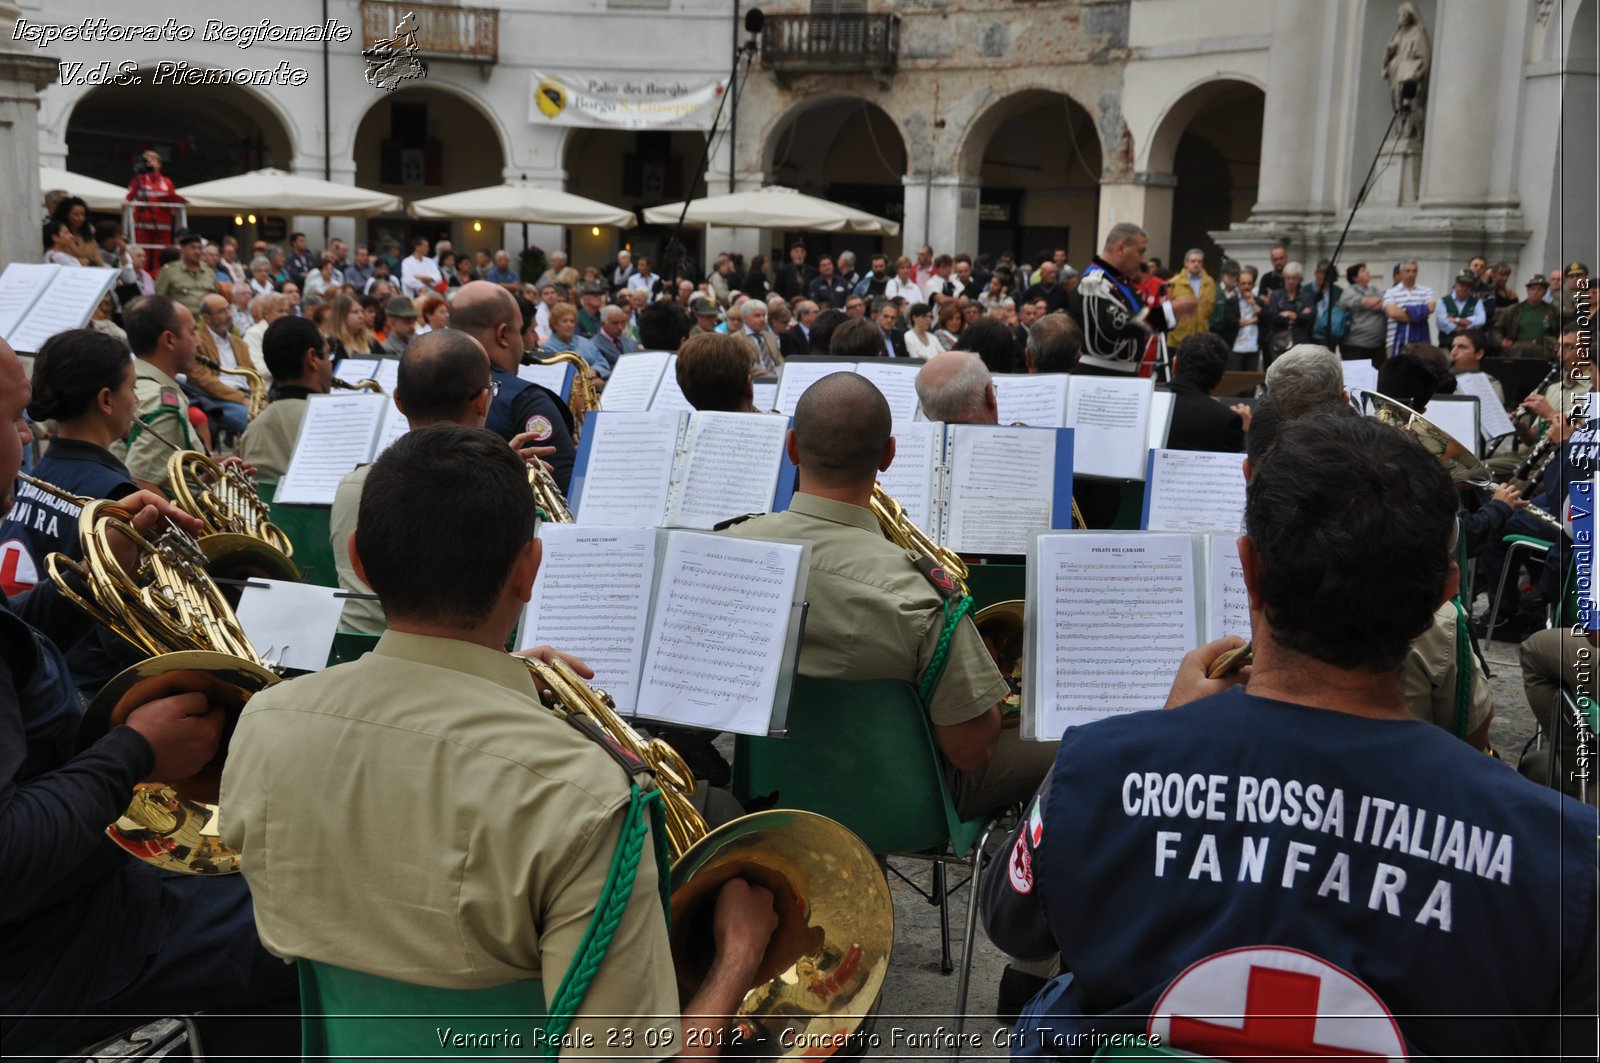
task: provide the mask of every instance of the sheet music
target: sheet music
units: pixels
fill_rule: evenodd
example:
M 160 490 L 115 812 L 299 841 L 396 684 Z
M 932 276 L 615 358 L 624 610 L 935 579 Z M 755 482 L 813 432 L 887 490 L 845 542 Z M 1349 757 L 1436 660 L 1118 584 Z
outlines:
M 346 599 L 335 597 L 339 588 L 285 581 L 251 579 L 243 588 L 236 614 L 241 626 L 262 658 L 270 663 L 307 671 L 320 671 L 326 667 Z
M 409 431 L 409 422 L 390 398 L 387 404 L 379 429 L 373 456 L 374 461 L 397 440 Z
M 681 532 L 669 533 L 639 698 L 640 715 L 685 725 L 756 735 L 768 734 L 804 553 L 800 545 Z
M 1341 364 L 1346 389 L 1357 388 L 1370 391 L 1377 391 L 1377 369 L 1372 366 L 1369 360 L 1363 359 L 1343 360 Z
M 343 358 L 335 362 L 333 376 L 347 383 L 354 385 L 363 380 L 376 378 L 382 358 Z
M 901 503 L 909 520 L 932 537 L 937 538 L 934 505 L 938 489 L 938 467 L 942 464 L 944 425 L 938 422 L 914 422 L 895 426 L 896 453 L 889 469 L 878 474 L 878 481 L 885 491 Z
M 1460 398 L 1452 396 L 1435 396 L 1421 413 L 1424 417 L 1475 453 L 1479 451 L 1480 432 L 1478 410 L 1479 404 L 1471 398 Z
M 361 392 L 310 396 L 294 452 L 276 495 L 276 501 L 283 503 L 331 505 L 340 480 L 357 466 L 371 460 L 379 425 L 391 401 L 387 396 Z
M 891 410 L 892 422 L 896 429 L 913 422 L 918 408 L 918 401 L 915 389 L 915 380 L 922 363 L 912 364 L 900 361 L 881 360 L 855 364 L 856 373 L 872 382 L 884 396 Z
M 636 710 L 655 570 L 658 532 L 655 528 L 600 529 L 549 523 L 541 525 L 542 561 L 519 635 L 519 650 L 544 644 L 578 656 L 596 673 L 592 683 L 611 695 L 620 713 L 631 714 Z
M 380 358 L 373 378 L 382 388 L 385 395 L 393 396 L 398 389 L 398 376 L 400 360 L 395 358 Z
M 1074 474 L 1142 480 L 1147 448 L 1153 384 L 1149 379 L 1069 376 L 1067 426 L 1074 429 Z
M 776 409 L 778 384 L 773 381 L 754 381 L 753 386 L 753 405 L 756 412 L 770 412 Z
M 1460 373 L 1455 377 L 1458 394 L 1474 396 L 1479 399 L 1479 428 L 1481 441 L 1485 442 L 1513 432 L 1514 427 L 1493 387 L 1493 380 L 1487 373 L 1479 372 Z
M 1242 470 L 1244 454 L 1160 449 L 1154 452 L 1150 481 L 1146 484 L 1147 510 L 1146 529 L 1153 531 L 1217 532 L 1237 535 L 1242 527 L 1246 496 L 1246 485 Z
M 691 417 L 687 461 L 682 473 L 682 481 L 669 512 L 667 524 L 677 527 L 708 529 L 728 518 L 771 511 L 781 465 L 788 418 L 782 415 L 699 412 Z
M 1034 732 L 1040 739 L 1056 740 L 1066 728 L 1123 713 L 1161 708 L 1182 656 L 1198 644 L 1194 536 L 1162 533 L 1101 534 L 1081 532 L 1040 537 L 1029 593 L 1037 619 L 1029 638 L 1029 667 L 1034 676 L 1034 697 L 1023 700 L 1033 706 Z
M 1247 592 L 1245 588 L 1236 535 L 1213 534 L 1208 536 L 1207 581 L 1207 630 L 1205 642 L 1233 635 L 1249 640 L 1253 637 Z
M 568 383 L 576 373 L 576 367 L 566 363 L 557 363 L 549 365 L 518 365 L 517 376 L 521 379 L 541 385 L 565 399 L 568 394 Z
M 663 372 L 673 357 L 669 352 L 632 352 L 619 358 L 604 386 L 602 405 L 607 412 L 642 412 L 650 409 L 652 400 L 662 379 Z
M 960 553 L 1024 555 L 1035 532 L 1050 529 L 1056 474 L 1055 463 L 1056 431 L 1049 429 L 948 425 L 950 481 L 946 545 Z
M 838 372 L 855 372 L 855 365 L 847 362 L 791 362 L 784 363 L 779 377 L 776 410 L 787 416 L 792 416 L 801 395 L 815 382 L 825 376 Z
M 999 421 L 1001 425 L 1023 424 L 1035 427 L 1066 427 L 1068 375 L 1051 373 L 1047 374 L 1001 374 L 993 377 L 997 400 Z
M 576 522 L 585 526 L 658 527 L 666 522 L 674 464 L 683 420 L 681 414 L 655 413 L 617 413 L 607 410 L 589 420 L 593 435 L 581 489 L 577 499 Z
M 1175 403 L 1175 393 L 1157 389 L 1152 391 L 1152 404 L 1149 424 L 1148 449 L 1162 449 L 1166 447 Z
M 29 308 L 49 284 L 53 276 L 64 268 L 56 264 L 12 262 L 0 276 L 0 338 L 10 338 Z
M 650 407 L 651 412 L 675 413 L 694 412 L 694 408 L 683 393 L 677 379 L 676 372 L 677 357 L 675 353 L 669 357 L 662 374 L 661 380 Z
M 106 268 L 66 268 L 62 267 L 38 296 L 19 325 L 14 328 L 7 337 L 9 344 L 18 352 L 36 353 L 47 340 L 61 332 L 84 327 L 90 319 L 115 280 L 118 270 Z

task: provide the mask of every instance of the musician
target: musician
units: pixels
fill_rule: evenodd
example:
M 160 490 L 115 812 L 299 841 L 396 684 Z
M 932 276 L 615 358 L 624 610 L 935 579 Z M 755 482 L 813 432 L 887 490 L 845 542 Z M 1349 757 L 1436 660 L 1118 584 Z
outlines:
M 1103 248 L 1084 271 L 1077 293 L 1082 297 L 1084 345 L 1078 372 L 1094 375 L 1134 374 L 1138 369 L 1150 336 L 1176 328 L 1179 315 L 1192 311 L 1198 300 L 1187 294 L 1176 300 L 1165 297 L 1149 300 L 1137 290 L 1135 276 L 1148 248 L 1148 236 L 1140 226 L 1125 222 L 1112 226 Z
M 301 957 L 418 984 L 469 990 L 540 978 L 546 1002 L 553 998 L 589 927 L 622 834 L 633 774 L 607 748 L 539 706 L 532 677 L 503 647 L 527 604 L 542 553 L 524 466 L 494 432 L 437 424 L 404 435 L 370 467 L 351 544 L 351 564 L 378 592 L 391 625 L 372 654 L 255 695 L 239 722 L 223 777 L 224 839 L 240 849 L 259 901 L 255 915 L 266 947 L 284 958 Z M 575 1028 L 596 1038 L 591 1054 L 608 1053 L 607 1030 L 677 1027 L 678 1001 L 652 842 L 644 839 L 629 901 L 580 1008 Z M 739 880 L 724 886 L 716 902 L 716 955 L 706 985 L 685 1008 L 684 1026 L 720 1028 L 743 996 L 775 924 L 770 893 Z M 403 374 L 430 351 L 473 341 L 447 330 L 418 339 L 402 363 Z M 338 796 L 338 830 L 328 830 L 329 782 Z
M 114 443 L 111 451 L 125 462 L 133 479 L 142 486 L 164 491 L 168 482 L 167 467 L 174 446 L 205 452 L 208 448 L 192 431 L 187 398 L 176 377 L 193 372 L 198 345 L 195 319 L 186 307 L 166 295 L 142 296 L 124 310 L 123 326 L 136 361 L 136 394 L 138 398 L 135 421 L 126 439 Z
M 1470 328 L 1459 330 L 1452 335 L 1448 349 L 1451 373 L 1457 378 L 1457 393 L 1463 393 L 1459 379 L 1472 373 L 1487 377 L 1488 381 L 1503 410 L 1505 405 L 1503 387 L 1497 378 L 1482 372 L 1482 361 L 1488 353 L 1485 337 L 1481 331 Z
M 114 847 L 103 828 L 121 815 L 138 780 L 192 775 L 215 754 L 223 716 L 196 693 L 162 697 L 135 708 L 125 722 L 79 751 L 76 737 L 82 709 L 62 654 L 92 628 L 87 616 L 68 604 L 48 580 L 23 595 L 0 594 L 0 911 L 0 997 L 5 1053 L 65 1053 L 133 1023 L 131 1019 L 94 1016 L 161 1015 L 198 1011 L 239 1012 L 265 1000 L 270 1013 L 297 1012 L 294 973 L 265 954 L 256 938 L 248 893 L 238 877 L 207 879 L 163 874 Z M 31 435 L 22 416 L 31 391 L 15 353 L 0 339 L 0 516 L 13 508 L 12 486 Z M 210 1024 L 205 1041 L 213 1050 L 257 1056 L 298 1050 L 297 1022 L 293 1019 L 254 1027 L 242 1043 Z M 164 517 L 197 534 L 201 524 L 149 491 L 123 496 L 139 531 L 151 534 Z M 85 349 L 86 340 L 69 333 L 39 363 Z M 46 366 L 54 382 L 42 401 L 64 404 L 63 380 Z M 118 564 L 133 566 L 131 542 L 113 537 Z M 94 361 L 74 354 L 73 363 Z
M 523 323 L 514 298 L 505 289 L 487 282 L 475 281 L 461 286 L 451 304 L 451 326 L 475 338 L 489 354 L 496 389 L 485 426 L 509 442 L 519 435 L 530 435 L 532 442 L 556 448 L 549 460 L 555 481 L 564 494 L 568 492 L 576 450 L 570 429 L 570 408 L 552 391 L 516 376 L 524 354 Z
M 1227 345 L 1220 337 L 1202 330 L 1185 338 L 1174 355 L 1172 390 L 1174 398 L 1167 446 L 1172 449 L 1229 452 L 1244 451 L 1244 423 L 1241 415 L 1212 397 L 1211 393 L 1221 381 L 1229 356 Z
M 32 474 L 78 497 L 119 499 L 138 490 L 125 466 L 108 450 L 112 442 L 127 435 L 136 406 L 135 367 L 125 347 L 115 339 L 93 329 L 76 329 L 56 334 L 44 343 L 34 362 L 29 416 L 37 423 L 54 420 L 58 425 L 43 458 L 36 464 Z M 11 595 L 21 594 L 44 579 L 46 557 L 57 550 L 77 557 L 79 506 L 27 484 L 19 484 L 10 513 L 0 525 L 0 589 Z
M 917 396 L 924 414 L 930 420 L 949 423 L 994 425 L 999 423 L 996 393 L 990 371 L 978 355 L 965 349 L 939 353 L 928 360 L 918 372 L 915 381 Z
M 1076 367 L 1082 351 L 1083 338 L 1081 330 L 1073 319 L 1065 313 L 1043 315 L 1030 327 L 1024 355 L 1028 373 L 1072 373 Z
M 1241 676 L 1207 680 L 1204 671 L 1236 638 L 1209 643 L 1183 659 L 1164 712 L 1135 713 L 1069 730 L 1039 798 L 983 882 L 986 926 L 998 946 L 1028 956 L 1059 949 L 1069 968 L 1030 1002 L 1018 1026 L 1020 1055 L 1061 1055 L 1068 1034 L 1145 1032 L 1164 990 L 1204 985 L 1205 1000 L 1171 1001 L 1164 1047 L 1223 1057 L 1348 1054 L 1358 1026 L 1227 1019 L 1223 1015 L 1357 1011 L 1361 986 L 1333 998 L 1337 967 L 1382 1001 L 1364 1043 L 1397 1029 L 1413 1056 L 1529 1057 L 1553 1052 L 1595 1058 L 1595 814 L 1572 800 L 1531 788 L 1493 761 L 1408 715 L 1397 672 L 1408 645 L 1457 583 L 1449 555 L 1457 503 L 1446 472 L 1423 448 L 1383 424 L 1334 411 L 1288 422 L 1252 474 L 1241 553 L 1256 651 L 1246 690 L 1232 687 Z M 1224 954 L 1263 945 L 1283 949 L 1230 964 Z M 1209 965 L 1187 980 L 1178 976 L 1202 960 Z M 1467 857 L 1468 839 L 1490 851 Z
M 1558 757 L 1555 768 L 1556 788 L 1572 797 L 1579 794 L 1579 770 L 1586 771 L 1588 801 L 1592 804 L 1600 799 L 1600 783 L 1594 770 L 1595 735 L 1587 723 L 1579 723 L 1567 709 L 1561 694 L 1595 696 L 1594 665 L 1600 645 L 1600 631 L 1560 627 L 1538 630 L 1523 641 L 1518 652 L 1526 699 L 1544 734 L 1551 737 L 1548 746 L 1521 759 L 1518 771 L 1542 784 L 1546 778 L 1546 757 Z M 1578 759 L 1578 751 L 1586 745 L 1589 752 L 1586 765 Z
M 713 332 L 704 332 L 689 337 L 679 348 L 675 371 L 680 390 L 696 411 L 754 412 L 753 379 L 748 346 L 741 338 Z
M 249 425 L 239 444 L 239 457 L 256 467 L 261 482 L 274 483 L 281 481 L 289 466 L 306 412 L 308 395 L 330 393 L 334 363 L 327 353 L 327 341 L 315 324 L 304 318 L 282 317 L 270 325 L 263 338 L 263 355 L 274 382 L 271 402 Z

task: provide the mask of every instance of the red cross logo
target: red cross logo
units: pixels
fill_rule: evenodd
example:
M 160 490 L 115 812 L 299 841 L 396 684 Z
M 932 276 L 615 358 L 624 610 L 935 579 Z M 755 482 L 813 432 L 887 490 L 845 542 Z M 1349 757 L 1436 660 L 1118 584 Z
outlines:
M 1254 1063 L 1271 1063 L 1335 1057 L 1362 1063 L 1407 1059 L 1403 1037 L 1381 1000 L 1359 979 L 1317 957 L 1291 948 L 1260 947 L 1226 951 L 1190 965 L 1167 989 L 1151 1015 L 1148 1030 L 1167 1046 L 1219 1059 L 1249 1059 Z
M 0 544 L 0 586 L 7 595 L 16 595 L 28 590 L 38 582 L 38 573 L 25 547 L 20 541 L 11 540 Z

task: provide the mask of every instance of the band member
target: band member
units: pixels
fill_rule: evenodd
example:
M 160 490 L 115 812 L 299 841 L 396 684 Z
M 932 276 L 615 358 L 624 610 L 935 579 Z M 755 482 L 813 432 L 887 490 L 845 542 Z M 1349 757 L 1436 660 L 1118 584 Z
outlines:
M 1148 236 L 1138 225 L 1121 222 L 1110 229 L 1103 249 L 1085 270 L 1077 290 L 1082 299 L 1084 345 L 1076 372 L 1097 375 L 1136 374 L 1150 336 L 1175 328 L 1181 315 L 1192 312 L 1197 301 L 1185 291 L 1176 301 L 1165 296 L 1149 300 L 1137 290 L 1135 276 L 1148 248 Z
M 63 1054 L 131 1024 L 127 1015 L 241 1011 L 260 1001 L 271 1013 L 296 1013 L 295 973 L 264 952 L 255 935 L 249 893 L 237 876 L 210 879 L 164 874 L 113 846 L 103 831 L 128 805 L 133 786 L 141 780 L 190 776 L 215 755 L 223 714 L 192 693 L 159 698 L 135 708 L 124 723 L 80 750 L 77 736 L 83 709 L 61 653 L 88 633 L 92 622 L 45 581 L 16 599 L 0 594 L 0 914 L 0 1001 L 6 1053 Z M 0 339 L 0 515 L 12 509 L 12 486 L 30 437 L 23 416 L 31 391 L 15 353 Z M 244 1036 L 204 1019 L 206 1044 L 216 1051 L 262 1056 L 297 1052 L 297 1020 L 259 1021 Z M 135 528 L 150 535 L 163 519 L 198 534 L 201 525 L 151 491 L 125 495 Z M 136 561 L 130 541 L 115 536 L 116 563 L 130 570 Z
M 715 332 L 702 332 L 687 338 L 679 349 L 675 370 L 680 389 L 691 405 L 698 411 L 754 412 L 753 381 L 748 345 L 739 338 Z
M 1163 1046 L 1214 1057 L 1323 1054 L 1522 1057 L 1550 1053 L 1593 1059 L 1595 1049 L 1595 817 L 1592 809 L 1516 779 L 1499 764 L 1408 714 L 1399 684 L 1399 662 L 1458 580 L 1451 556 L 1457 506 L 1450 479 L 1437 460 L 1406 436 L 1372 419 L 1316 413 L 1283 425 L 1271 450 L 1252 466 L 1241 554 L 1255 647 L 1247 690 L 1232 687 L 1244 673 L 1208 680 L 1206 670 L 1237 638 L 1210 643 L 1184 658 L 1164 712 L 1134 713 L 1067 731 L 1049 779 L 984 882 L 985 922 L 997 945 L 1026 956 L 1059 950 L 1068 970 L 1047 984 L 1025 1010 L 1018 1028 L 1022 1056 L 1057 1056 L 1073 1034 L 1159 1033 Z M 1221 1018 L 1263 1012 L 1306 1016 L 1293 1022 Z M 1344 1014 L 1337 1036 L 1314 1018 L 1317 1012 Z M 1204 1000 L 1182 991 L 1203 984 Z
M 243 852 L 247 877 L 260 898 L 256 922 L 270 951 L 423 985 L 469 990 L 540 978 L 548 1004 L 585 942 L 626 827 L 630 822 L 630 774 L 601 743 L 539 706 L 531 675 L 504 647 L 529 599 L 542 552 L 524 465 L 495 433 L 450 424 L 410 431 L 380 456 L 367 475 L 351 549 L 351 564 L 380 597 L 390 625 L 373 653 L 257 694 L 240 719 L 223 779 L 224 838 Z M 574 1029 L 605 1046 L 607 1030 L 657 1028 L 676 1025 L 678 1002 L 653 845 L 643 839 L 630 898 L 580 1006 Z M 716 952 L 707 981 L 685 1010 L 684 1026 L 714 1048 L 756 968 L 776 922 L 770 892 L 733 879 L 716 898 Z M 327 786 L 337 779 L 339 829 L 328 830 Z
M 126 439 L 113 444 L 112 451 L 125 462 L 135 482 L 162 490 L 168 483 L 167 466 L 174 446 L 206 452 L 208 448 L 191 429 L 187 397 L 175 377 L 189 373 L 197 363 L 198 339 L 195 319 L 188 309 L 171 297 L 156 295 L 139 298 L 124 311 L 123 326 L 136 361 L 136 392 L 138 400 L 134 423 Z
M 273 380 L 271 402 L 249 425 L 239 444 L 239 456 L 256 467 L 261 482 L 275 483 L 281 480 L 291 462 L 307 408 L 307 397 L 312 394 L 328 394 L 332 385 L 333 361 L 327 350 L 327 341 L 315 324 L 304 318 L 282 317 L 268 327 L 262 341 L 265 364 Z

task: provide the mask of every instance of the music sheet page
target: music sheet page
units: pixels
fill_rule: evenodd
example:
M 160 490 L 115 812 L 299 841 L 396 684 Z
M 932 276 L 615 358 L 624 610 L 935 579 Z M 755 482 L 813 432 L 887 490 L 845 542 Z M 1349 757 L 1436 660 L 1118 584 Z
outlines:
M 1150 379 L 1069 376 L 1067 426 L 1074 429 L 1074 474 L 1137 480 L 1144 476 L 1153 386 Z
M 1056 474 L 1055 463 L 1056 431 L 1049 429 L 948 425 L 950 481 L 948 505 L 948 530 L 943 544 L 961 553 L 1024 555 L 1034 533 L 1050 529 Z
M 642 412 L 648 410 L 662 378 L 662 374 L 672 356 L 669 352 L 634 352 L 622 356 L 613 368 L 604 390 L 601 407 L 608 412 Z
M 114 282 L 118 271 L 107 268 L 60 268 L 20 323 L 5 337 L 16 352 L 36 353 L 46 340 L 61 332 L 85 326 Z
M 1157 389 L 1152 391 L 1152 400 L 1148 439 L 1148 449 L 1161 449 L 1166 447 L 1175 400 L 1175 396 L 1172 392 Z
M 1234 534 L 1212 534 L 1207 537 L 1207 630 L 1204 641 L 1211 641 L 1231 635 L 1236 635 L 1247 640 L 1253 638 L 1248 601 L 1238 549 L 1238 536 Z
M 29 308 L 50 283 L 53 276 L 64 268 L 55 264 L 14 262 L 7 265 L 0 277 L 0 337 L 10 339 Z
M 847 362 L 785 362 L 779 377 L 776 410 L 787 416 L 792 416 L 801 395 L 815 382 L 825 376 L 838 372 L 855 372 L 855 364 Z
M 604 529 L 545 523 L 539 529 L 544 555 L 519 634 L 519 650 L 544 644 L 580 657 L 596 674 L 591 684 L 610 693 L 620 713 L 631 714 L 636 710 L 657 554 L 657 530 L 653 528 L 622 528 Z
M 382 358 L 342 358 L 335 362 L 333 376 L 353 386 L 363 380 L 376 378 Z
M 918 401 L 915 389 L 915 380 L 922 363 L 913 364 L 902 361 L 879 360 L 877 361 L 856 363 L 854 371 L 873 383 L 884 396 L 890 407 L 893 425 L 897 429 L 902 426 L 913 422 L 918 408 Z
M 1066 427 L 1068 375 L 1052 374 L 1003 374 L 994 376 L 999 421 L 1001 425 L 1023 424 L 1035 427 Z
M 339 588 L 267 579 L 250 579 L 242 590 L 236 615 L 247 636 L 263 660 L 288 668 L 319 672 L 326 667 L 346 599 L 335 596 Z
M 901 503 L 908 518 L 931 537 L 937 539 L 937 530 L 934 526 L 936 493 L 938 485 L 937 468 L 942 463 L 943 453 L 944 425 L 939 422 L 914 422 L 895 426 L 896 453 L 889 469 L 878 474 L 878 481 L 885 491 Z
M 593 437 L 574 516 L 577 523 L 588 526 L 657 527 L 665 523 L 673 471 L 683 419 L 681 414 L 657 413 L 618 413 L 607 410 L 588 421 Z
M 770 512 L 782 461 L 788 418 L 782 415 L 697 412 L 691 417 L 687 460 L 669 510 L 667 525 L 708 530 L 723 520 L 753 513 Z
M 1426 410 L 1420 411 L 1425 418 L 1476 454 L 1480 448 L 1479 441 L 1480 433 L 1479 404 L 1468 398 L 1460 398 L 1453 396 L 1437 396 L 1428 403 Z
M 683 393 L 676 376 L 677 354 L 672 354 L 669 358 L 652 402 L 649 408 L 651 412 L 677 413 L 694 412 L 694 408 Z
M 275 497 L 278 503 L 331 505 L 340 479 L 359 465 L 371 461 L 378 427 L 392 400 L 388 396 L 362 392 L 310 396 L 293 456 Z
M 1486 373 L 1478 372 L 1456 374 L 1457 391 L 1461 394 L 1474 396 L 1479 399 L 1479 426 L 1482 442 L 1512 433 L 1514 427 L 1499 398 L 1494 392 L 1492 378 Z
M 1342 372 L 1346 388 L 1359 388 L 1370 391 L 1377 391 L 1377 371 L 1368 359 L 1342 360 Z
M 385 395 L 392 397 L 398 389 L 398 375 L 400 362 L 399 358 L 380 358 L 373 378 L 382 388 Z
M 391 396 L 385 396 L 388 400 L 379 429 L 373 456 L 374 461 L 397 440 L 409 431 L 409 423 L 406 417 L 393 402 Z
M 773 412 L 776 408 L 778 384 L 774 381 L 754 381 L 752 385 L 753 393 L 753 405 L 756 412 Z
M 1029 637 L 1029 669 L 1033 671 L 1035 697 L 1024 699 L 1025 709 L 1031 705 L 1039 738 L 1058 739 L 1066 728 L 1123 713 L 1161 708 L 1182 656 L 1197 645 L 1196 538 L 1184 534 L 1071 532 L 1039 538 L 1036 571 L 1030 573 L 1029 597 L 1034 599 L 1037 621 Z
M 568 382 L 576 375 L 576 368 L 568 363 L 558 363 L 549 365 L 519 365 L 517 369 L 517 377 L 541 385 L 565 399 L 568 394 Z
M 730 538 L 702 533 L 673 532 L 668 534 L 640 693 L 638 715 L 684 725 L 756 735 L 768 734 L 805 551 L 799 545 Z
M 1145 526 L 1150 531 L 1216 532 L 1238 534 L 1242 526 L 1246 496 L 1246 485 L 1242 470 L 1244 455 L 1237 453 L 1173 450 L 1156 450 L 1153 454 L 1150 480 L 1146 487 L 1148 515 Z

